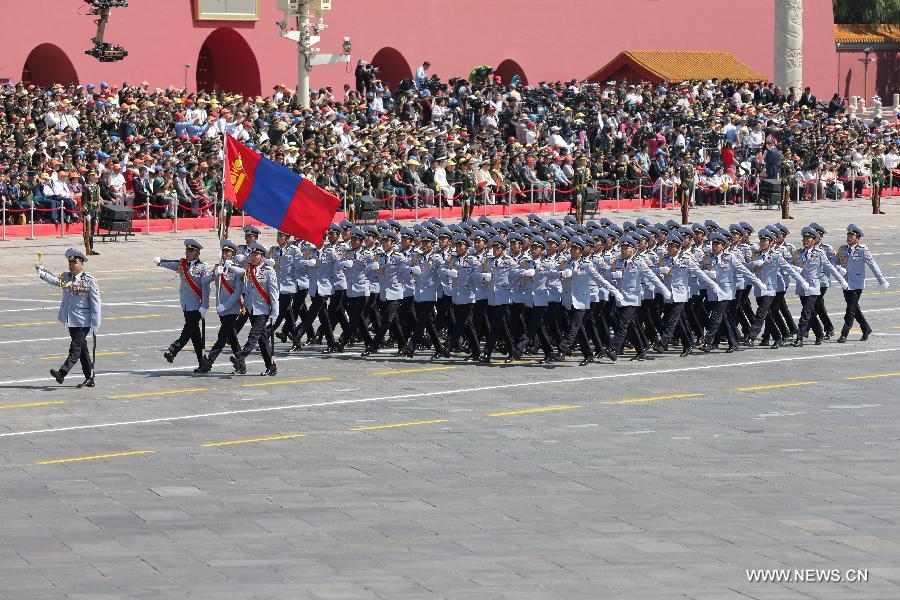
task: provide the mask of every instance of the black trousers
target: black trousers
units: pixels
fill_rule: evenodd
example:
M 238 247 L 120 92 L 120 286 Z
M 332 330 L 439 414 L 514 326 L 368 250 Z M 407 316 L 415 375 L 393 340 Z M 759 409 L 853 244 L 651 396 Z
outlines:
M 284 327 L 283 332 L 288 333 L 293 337 L 296 333 L 295 326 L 295 322 L 293 314 L 293 303 L 296 293 L 279 293 L 279 314 L 273 328 L 276 329 L 284 322 Z
M 477 358 L 480 357 L 480 349 L 478 339 L 472 321 L 472 315 L 475 304 L 453 304 L 454 325 L 452 332 L 447 341 L 446 348 L 448 351 L 452 351 L 456 348 L 461 337 L 465 336 L 470 348 L 472 355 Z
M 664 329 L 660 337 L 659 343 L 664 346 L 668 345 L 677 329 L 679 339 L 684 349 L 689 348 L 692 344 L 690 334 L 686 320 L 685 311 L 686 303 L 676 302 L 664 304 Z
M 290 315 L 291 320 L 290 325 L 291 329 L 296 335 L 298 322 L 302 322 L 306 312 L 306 299 L 308 295 L 308 289 L 298 289 L 293 296 Z M 281 333 L 287 333 L 288 329 L 288 323 L 286 320 Z M 280 310 L 279 319 L 283 314 Z
M 788 329 L 790 334 L 794 334 L 798 331 L 793 317 L 786 303 L 785 297 L 786 293 L 785 291 L 776 292 L 776 298 L 777 308 Z
M 239 342 L 235 325 L 239 316 L 238 314 L 220 315 L 220 327 L 218 333 L 217 340 L 210 349 L 207 355 L 207 359 L 212 365 L 218 356 L 226 345 L 230 345 L 233 355 L 239 355 L 241 351 L 241 347 Z
M 821 339 L 824 333 L 818 320 L 813 318 L 813 314 L 816 302 L 818 301 L 819 296 L 800 296 L 801 304 L 801 314 L 798 326 L 798 330 L 797 334 L 798 338 L 805 338 L 811 327 L 817 340 Z
M 526 307 L 524 316 L 526 325 L 525 334 L 519 337 L 517 344 L 517 349 L 520 353 L 524 351 L 529 342 L 537 338 L 546 357 L 551 357 L 554 353 L 545 325 L 545 320 L 549 319 L 549 306 L 533 306 L 531 307 Z
M 401 300 L 396 300 L 385 300 L 381 316 L 381 322 L 377 330 L 371 345 L 373 349 L 379 348 L 390 328 L 400 349 L 405 339 L 399 320 L 399 312 Z
M 416 301 L 414 307 L 416 317 L 412 335 L 410 337 L 407 348 L 414 351 L 420 346 L 426 332 L 427 332 L 431 340 L 435 352 L 442 352 L 443 348 L 436 327 L 436 301 Z
M 591 325 L 588 332 L 598 350 L 602 347 L 609 347 L 611 341 L 610 326 L 607 320 L 607 304 L 611 301 L 607 300 L 600 300 L 592 304 L 590 313 Z
M 333 289 L 328 301 L 327 308 L 328 324 L 333 332 L 339 323 L 342 331 L 348 329 L 349 325 L 349 321 L 346 312 L 346 290 Z M 317 336 L 324 335 L 325 324 L 320 319 L 320 325 L 317 331 Z
M 744 306 L 748 301 L 748 297 L 751 288 L 741 288 L 736 290 L 735 295 L 735 299 L 730 307 L 732 319 L 735 324 L 740 326 L 743 333 L 746 334 L 749 330 L 751 325 L 752 313 L 750 319 L 745 312 Z
M 272 349 L 270 345 L 270 330 L 266 325 L 270 315 L 250 315 L 249 320 L 251 327 L 247 340 L 240 352 L 241 359 L 245 359 L 253 351 L 258 347 L 262 355 L 266 368 L 271 367 L 273 363 L 272 356 Z
M 511 337 L 515 345 L 525 330 L 524 316 L 525 306 L 523 303 L 514 303 L 508 306 L 507 322 Z
M 619 306 L 617 309 L 617 323 L 614 336 L 612 342 L 612 349 L 621 354 L 626 337 L 630 340 L 636 352 L 640 354 L 644 352 L 646 348 L 638 331 L 636 320 L 640 306 Z
M 820 287 L 820 294 L 817 299 L 814 309 L 814 314 L 818 319 L 821 324 L 824 331 L 829 334 L 834 331 L 834 326 L 827 312 L 825 304 L 825 295 L 829 288 L 827 287 Z
M 371 345 L 372 337 L 369 331 L 366 314 L 367 306 L 370 300 L 370 296 L 358 296 L 356 297 L 348 297 L 348 324 L 347 328 L 343 329 L 338 342 L 339 345 L 346 345 L 350 340 L 352 336 L 357 335 L 359 339 L 363 340 L 367 346 Z
M 65 375 L 73 368 L 76 363 L 80 361 L 84 375 L 87 379 L 93 377 L 93 367 L 87 341 L 87 336 L 90 331 L 90 327 L 68 327 L 71 340 L 68 355 L 60 370 Z
M 577 342 L 585 359 L 592 357 L 590 342 L 586 330 L 584 320 L 589 311 L 586 309 L 580 309 L 572 308 L 568 310 L 568 329 L 560 345 L 560 353 L 566 355 L 573 346 Z
M 400 302 L 398 317 L 401 331 L 406 333 L 410 337 L 416 325 L 417 314 L 415 308 L 414 296 L 405 296 Z M 398 348 L 401 348 L 400 344 L 404 339 L 397 338 Z
M 200 327 L 201 323 L 201 316 L 199 310 L 194 311 L 183 311 L 185 323 L 179 338 L 172 343 L 169 347 L 170 352 L 175 355 L 184 348 L 188 341 L 192 342 L 198 360 L 202 359 L 205 350 L 201 331 Z
M 476 301 L 473 306 L 472 319 L 474 329 L 479 340 L 485 340 L 489 337 L 491 326 L 488 319 L 488 299 L 481 299 Z
M 859 323 L 860 327 L 864 333 L 872 331 L 859 306 L 859 300 L 862 292 L 861 288 L 860 290 L 844 290 L 843 292 L 846 304 L 844 323 L 841 332 L 842 335 L 847 336 L 855 320 Z
M 329 312 L 326 307 L 329 296 L 316 295 L 313 299 L 309 308 L 300 326 L 297 330 L 297 335 L 299 336 L 306 333 L 309 338 L 313 338 L 314 336 L 312 325 L 315 319 L 318 317 L 325 336 L 330 346 L 334 345 L 333 329 L 329 320 Z
M 753 321 L 747 335 L 748 339 L 755 339 L 765 326 L 768 334 L 776 340 L 782 339 L 786 333 L 786 326 L 783 332 L 775 322 L 773 317 L 778 314 L 771 310 L 776 297 L 774 296 L 760 296 L 756 298 L 757 306 Z
M 364 312 L 370 325 L 372 332 L 376 332 L 380 327 L 381 323 L 381 316 L 383 309 L 383 303 L 378 292 L 372 292 L 369 296 L 369 301 L 367 304 Z
M 491 356 L 501 335 L 502 335 L 506 343 L 507 351 L 511 354 L 515 345 L 513 339 L 508 318 L 508 305 L 502 304 L 488 306 L 486 316 L 491 325 L 485 347 L 484 354 L 489 357 Z
M 452 300 L 451 296 L 445 295 L 439 298 L 436 304 L 436 310 L 437 314 L 436 319 L 436 327 L 438 331 L 445 331 L 450 332 L 452 325 Z
M 710 301 L 711 309 L 709 319 L 709 325 L 706 332 L 705 343 L 711 346 L 715 343 L 716 336 L 720 331 L 726 338 L 730 346 L 734 346 L 738 344 L 736 329 L 729 313 L 729 305 L 733 302 L 730 300 L 722 300 L 718 301 Z

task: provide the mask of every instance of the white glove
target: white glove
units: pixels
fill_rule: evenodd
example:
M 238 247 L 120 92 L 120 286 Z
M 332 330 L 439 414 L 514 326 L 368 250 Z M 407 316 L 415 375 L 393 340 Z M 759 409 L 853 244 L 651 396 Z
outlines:
M 228 259 L 230 260 L 225 260 L 222 264 L 223 267 L 229 268 L 233 266 L 234 262 L 235 261 Z
M 807 295 L 811 295 L 816 291 L 815 288 L 814 288 L 810 286 L 805 286 L 805 288 L 804 288 L 807 294 Z
M 415 275 L 421 275 L 422 271 L 422 268 L 418 266 L 412 266 L 410 269 L 411 273 Z
M 491 281 L 492 277 L 492 273 L 482 273 L 482 278 L 483 282 L 487 283 Z
M 43 272 L 44 271 L 44 267 L 40 264 L 37 264 L 37 262 L 34 266 L 37 273 L 39 274 Z
M 670 291 L 667 288 L 665 291 L 664 289 L 663 295 L 666 300 L 671 299 L 672 295 Z
M 849 289 L 849 286 L 845 283 L 841 285 L 842 289 L 845 290 Z
M 562 271 L 561 276 L 563 279 L 567 279 L 572 277 L 573 271 L 570 269 L 566 269 Z
M 671 268 L 666 266 L 664 266 L 659 268 L 659 273 L 663 275 L 664 275 L 668 274 L 671 270 Z
M 222 275 L 224 272 L 224 267 L 222 266 L 217 266 L 214 271 L 214 273 L 217 277 Z
M 456 278 L 459 272 L 455 269 L 449 269 L 445 271 L 446 275 L 451 278 Z
M 205 316 L 207 312 L 208 308 L 206 307 L 200 307 L 199 310 L 199 314 L 200 312 L 201 319 L 205 319 Z
M 885 280 L 882 286 L 882 288 L 886 289 L 890 287 L 890 282 L 889 282 L 886 280 Z M 848 288 L 843 288 L 846 289 Z
M 267 266 L 272 267 L 275 265 L 275 261 L 272 259 L 268 259 L 268 258 L 264 260 L 264 264 Z
M 235 260 L 240 263 L 242 263 L 245 261 L 246 257 L 246 256 L 242 254 L 238 254 L 235 256 Z
M 724 290 L 721 288 L 717 286 L 716 286 L 714 290 L 717 296 L 724 296 L 725 294 Z
M 96 327 L 91 327 L 90 331 L 92 335 L 96 335 L 99 329 L 99 326 L 94 326 Z
M 341 262 L 341 266 L 344 268 L 348 269 L 353 267 L 353 261 L 351 260 L 346 260 Z
M 610 275 L 611 275 L 611 278 L 616 279 L 621 279 L 622 277 L 622 273 L 619 271 L 612 271 Z
M 277 319 L 277 317 L 271 314 L 270 314 L 268 319 L 267 322 L 267 327 L 273 327 Z
M 524 277 L 534 277 L 536 272 L 535 269 L 528 269 L 523 272 Z
M 216 306 L 217 313 L 223 313 L 225 310 L 225 306 L 221 303 Z
M 158 266 L 160 265 L 162 258 L 157 256 L 153 258 L 153 262 Z
M 621 292 L 617 291 L 615 292 L 614 293 L 614 297 L 615 297 L 617 301 L 621 302 L 624 300 L 624 296 Z

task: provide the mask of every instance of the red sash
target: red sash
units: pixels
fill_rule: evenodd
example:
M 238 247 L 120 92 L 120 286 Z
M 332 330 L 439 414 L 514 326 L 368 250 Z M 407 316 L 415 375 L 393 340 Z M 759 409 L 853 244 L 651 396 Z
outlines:
M 202 299 L 202 293 L 199 286 L 188 272 L 188 263 L 186 259 L 180 259 L 179 264 L 179 272 L 188 285 L 197 296 L 197 297 Z
M 225 288 L 229 295 L 234 294 L 234 288 L 227 280 L 223 274 L 221 277 L 221 286 Z M 244 304 L 242 295 L 239 298 L 239 306 L 240 304 L 242 315 L 245 311 Z
M 251 266 L 249 269 L 250 277 L 257 291 L 267 304 L 271 305 L 271 298 L 265 289 L 261 285 L 256 277 L 255 272 L 255 268 Z

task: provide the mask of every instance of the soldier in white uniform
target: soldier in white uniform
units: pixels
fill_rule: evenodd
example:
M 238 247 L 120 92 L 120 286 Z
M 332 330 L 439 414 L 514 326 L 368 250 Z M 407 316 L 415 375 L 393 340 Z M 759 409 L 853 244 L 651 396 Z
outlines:
M 39 277 L 48 284 L 62 288 L 62 299 L 57 319 L 69 329 L 71 340 L 68 357 L 59 369 L 51 369 L 50 373 L 58 383 L 62 384 L 69 371 L 80 360 L 85 380 L 76 387 L 94 387 L 94 369 L 87 342 L 87 333 L 95 333 L 99 328 L 101 320 L 101 300 L 99 286 L 95 278 L 83 271 L 83 263 L 88 260 L 82 252 L 74 248 L 70 248 L 65 253 L 69 266 L 68 272 L 55 276 L 50 273 L 40 264 L 35 265 Z
M 245 358 L 258 346 L 261 352 L 266 368 L 261 375 L 272 376 L 277 375 L 277 367 L 274 361 L 274 347 L 271 341 L 274 336 L 269 336 L 274 330 L 274 324 L 277 320 L 279 309 L 278 295 L 279 289 L 276 272 L 272 266 L 266 263 L 266 248 L 260 244 L 254 243 L 247 246 L 249 257 L 245 267 L 230 266 L 231 271 L 244 277 L 243 300 L 251 327 L 247 340 L 240 353 L 230 358 L 237 374 L 246 374 Z
M 239 317 L 245 312 L 242 298 L 244 283 L 241 277 L 229 269 L 233 263 L 237 250 L 237 245 L 227 239 L 221 243 L 222 253 L 222 261 L 215 269 L 216 307 L 220 322 L 220 326 L 216 342 L 210 349 L 203 364 L 194 372 L 203 373 L 209 372 L 216 359 L 226 344 L 231 347 L 233 355 L 239 354 L 241 348 L 237 334 L 236 323 Z
M 866 341 L 872 330 L 859 307 L 859 301 L 861 294 L 865 287 L 865 272 L 867 267 L 871 270 L 882 287 L 887 289 L 890 285 L 866 246 L 859 243 L 863 235 L 862 230 L 853 223 L 847 226 L 847 244 L 839 247 L 837 254 L 837 263 L 846 270 L 846 279 L 849 285 L 844 291 L 846 307 L 844 322 L 838 342 L 844 344 L 855 319 L 862 329 L 861 341 Z

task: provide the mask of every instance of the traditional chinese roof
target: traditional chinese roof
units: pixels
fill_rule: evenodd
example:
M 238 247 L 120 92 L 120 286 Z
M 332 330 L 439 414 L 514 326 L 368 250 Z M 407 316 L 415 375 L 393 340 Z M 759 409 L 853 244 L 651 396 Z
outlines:
M 869 25 L 865 24 L 834 24 L 836 45 L 839 49 L 860 50 L 870 47 L 874 50 L 900 48 L 900 25 L 892 24 Z
M 732 54 L 724 51 L 642 51 L 631 50 L 622 52 L 606 65 L 587 78 L 592 81 L 600 81 L 621 73 L 623 68 L 632 71 L 636 77 L 629 77 L 630 80 L 645 79 L 653 82 L 668 81 L 700 80 L 716 78 L 737 81 L 754 81 L 767 80 L 766 76 L 743 63 Z

